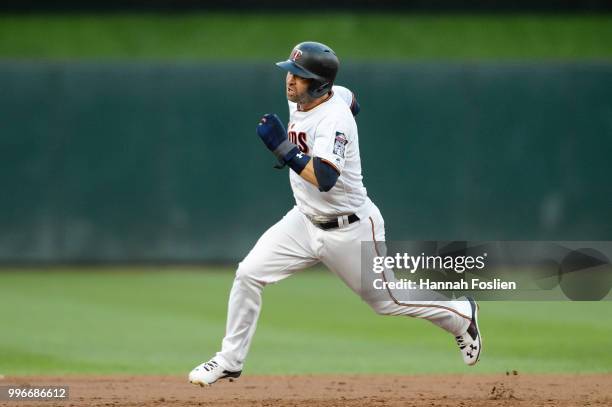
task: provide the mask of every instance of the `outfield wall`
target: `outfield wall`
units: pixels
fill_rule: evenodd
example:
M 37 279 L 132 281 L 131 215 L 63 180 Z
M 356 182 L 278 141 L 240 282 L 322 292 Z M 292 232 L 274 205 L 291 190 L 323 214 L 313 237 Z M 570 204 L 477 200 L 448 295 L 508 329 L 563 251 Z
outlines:
M 253 132 L 262 113 L 277 112 L 287 119 L 282 72 L 270 64 L 40 63 L 0 62 L 0 148 L 2 191 L 0 202 L 0 262 L 143 261 L 234 261 L 244 256 L 260 234 L 293 205 L 287 172 L 272 169 L 273 159 Z M 487 239 L 612 240 L 612 64 L 343 64 L 339 82 L 355 90 L 362 107 L 358 120 L 365 185 L 385 217 L 388 239 Z

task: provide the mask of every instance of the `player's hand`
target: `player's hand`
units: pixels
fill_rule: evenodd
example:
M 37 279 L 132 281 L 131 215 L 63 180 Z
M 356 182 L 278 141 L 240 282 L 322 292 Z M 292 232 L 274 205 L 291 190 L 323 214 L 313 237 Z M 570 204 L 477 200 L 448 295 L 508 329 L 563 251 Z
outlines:
M 256 129 L 258 135 L 269 150 L 274 152 L 280 144 L 287 140 L 287 133 L 279 117 L 275 114 L 265 114 L 260 121 Z

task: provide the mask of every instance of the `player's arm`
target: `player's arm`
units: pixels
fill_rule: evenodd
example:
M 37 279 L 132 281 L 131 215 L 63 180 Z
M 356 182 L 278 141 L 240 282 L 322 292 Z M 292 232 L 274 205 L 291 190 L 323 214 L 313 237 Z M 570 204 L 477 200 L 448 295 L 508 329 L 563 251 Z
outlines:
M 324 160 L 318 157 L 309 157 L 308 155 L 301 153 L 305 158 L 308 157 L 308 160 L 305 166 L 300 171 L 301 165 L 293 162 L 298 160 L 288 161 L 287 165 L 291 168 L 303 178 L 318 188 L 321 192 L 326 192 L 332 189 L 336 182 L 340 174 L 335 168 Z
M 279 162 L 277 168 L 281 168 L 287 165 L 306 180 L 318 188 L 323 192 L 329 191 L 335 184 L 340 174 L 334 167 L 318 157 L 313 157 L 301 152 L 297 146 L 288 140 L 286 131 L 280 119 L 274 114 L 266 114 L 261 120 L 257 127 L 257 133 L 267 147 L 277 158 Z

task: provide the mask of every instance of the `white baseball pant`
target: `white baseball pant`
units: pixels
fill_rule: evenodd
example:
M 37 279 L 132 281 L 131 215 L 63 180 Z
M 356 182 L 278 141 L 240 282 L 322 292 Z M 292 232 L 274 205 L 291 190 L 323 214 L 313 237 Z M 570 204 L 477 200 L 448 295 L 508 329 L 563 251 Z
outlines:
M 324 231 L 317 227 L 295 206 L 283 218 L 264 233 L 238 267 L 229 299 L 226 333 L 222 343 L 222 350 L 216 354 L 216 359 L 229 371 L 242 370 L 256 327 L 261 307 L 263 289 L 266 285 L 278 282 L 301 270 L 321 262 L 358 295 L 361 290 L 361 241 L 373 241 L 384 242 L 385 236 L 384 221 L 377 207 L 370 202 L 369 216 L 343 227 Z M 374 301 L 370 303 L 374 311 L 382 315 L 404 315 L 428 320 L 456 336 L 465 333 L 470 322 L 471 309 L 468 301 L 421 301 L 399 302 L 390 297 L 388 301 Z

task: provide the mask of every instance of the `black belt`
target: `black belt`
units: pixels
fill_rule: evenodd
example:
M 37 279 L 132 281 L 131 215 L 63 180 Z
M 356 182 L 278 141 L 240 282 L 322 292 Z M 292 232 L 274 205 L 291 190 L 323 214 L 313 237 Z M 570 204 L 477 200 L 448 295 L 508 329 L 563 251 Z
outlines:
M 324 230 L 334 229 L 339 227 L 339 223 L 337 219 L 332 221 L 326 222 L 318 222 L 312 221 L 313 224 L 318 227 Z M 358 216 L 354 214 L 352 214 L 348 216 L 348 224 L 352 224 L 353 223 L 360 220 Z

